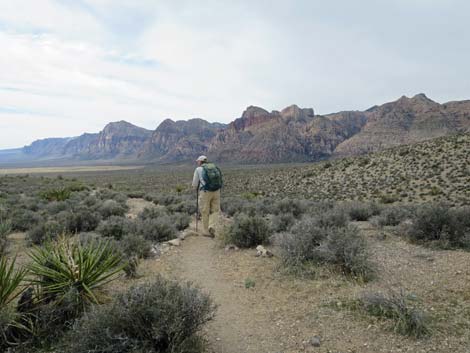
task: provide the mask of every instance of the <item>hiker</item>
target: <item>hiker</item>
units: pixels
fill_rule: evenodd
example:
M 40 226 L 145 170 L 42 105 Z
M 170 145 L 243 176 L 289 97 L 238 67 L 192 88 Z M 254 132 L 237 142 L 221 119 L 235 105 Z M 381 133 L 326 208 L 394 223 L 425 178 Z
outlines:
M 192 186 L 197 188 L 199 196 L 199 204 L 203 227 L 203 235 L 214 238 L 220 210 L 220 193 L 223 183 L 221 170 L 213 163 L 209 163 L 207 156 L 202 155 L 197 158 L 196 162 L 198 166 L 194 172 Z

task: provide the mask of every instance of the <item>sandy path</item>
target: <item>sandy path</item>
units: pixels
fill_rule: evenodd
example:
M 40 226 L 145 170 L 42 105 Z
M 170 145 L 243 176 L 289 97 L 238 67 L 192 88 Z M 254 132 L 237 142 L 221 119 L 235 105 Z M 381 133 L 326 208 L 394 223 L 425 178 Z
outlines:
M 206 326 L 205 332 L 210 344 L 210 351 L 220 353 L 261 352 L 278 352 L 283 350 L 278 339 L 276 341 L 276 332 L 269 311 L 262 313 L 247 305 L 246 300 L 250 293 L 243 285 L 227 277 L 219 265 L 220 256 L 225 256 L 215 241 L 209 238 L 200 236 L 187 238 L 176 256 L 172 258 L 172 266 L 177 276 L 189 280 L 198 285 L 206 292 L 210 293 L 218 307 L 215 319 Z

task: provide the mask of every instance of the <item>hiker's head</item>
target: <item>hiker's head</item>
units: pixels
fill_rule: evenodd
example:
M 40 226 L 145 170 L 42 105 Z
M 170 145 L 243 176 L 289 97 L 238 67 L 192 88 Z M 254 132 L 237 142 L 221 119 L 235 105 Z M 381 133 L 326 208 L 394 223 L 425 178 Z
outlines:
M 203 155 L 199 156 L 196 160 L 196 161 L 199 166 L 203 164 L 208 162 L 208 160 L 206 156 Z

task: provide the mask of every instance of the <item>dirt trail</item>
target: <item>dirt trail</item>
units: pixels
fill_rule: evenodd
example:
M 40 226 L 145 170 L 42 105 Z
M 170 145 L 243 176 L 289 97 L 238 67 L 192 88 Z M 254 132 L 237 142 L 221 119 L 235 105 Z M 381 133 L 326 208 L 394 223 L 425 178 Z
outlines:
M 220 353 L 261 352 L 278 352 L 283 350 L 282 345 L 276 337 L 275 326 L 272 321 L 269 312 L 262 313 L 250 306 L 248 298 L 250 294 L 243 284 L 233 280 L 221 269 L 219 262 L 224 255 L 215 240 L 200 236 L 193 236 L 186 239 L 176 255 L 172 257 L 172 266 L 176 275 L 184 279 L 189 280 L 201 287 L 205 291 L 211 295 L 218 307 L 215 319 L 206 326 L 205 332 L 210 344 L 210 351 Z

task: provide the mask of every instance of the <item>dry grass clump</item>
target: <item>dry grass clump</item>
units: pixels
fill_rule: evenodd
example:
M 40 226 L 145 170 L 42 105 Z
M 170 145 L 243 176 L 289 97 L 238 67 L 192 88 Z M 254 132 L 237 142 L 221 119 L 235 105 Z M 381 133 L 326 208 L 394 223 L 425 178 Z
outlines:
M 402 335 L 418 338 L 429 335 L 431 333 L 429 316 L 424 313 L 417 305 L 417 299 L 413 296 L 407 294 L 402 290 L 398 291 L 390 290 L 386 293 L 376 292 L 366 292 L 361 295 L 358 301 L 358 308 L 370 315 L 383 319 L 391 321 L 393 331 Z

